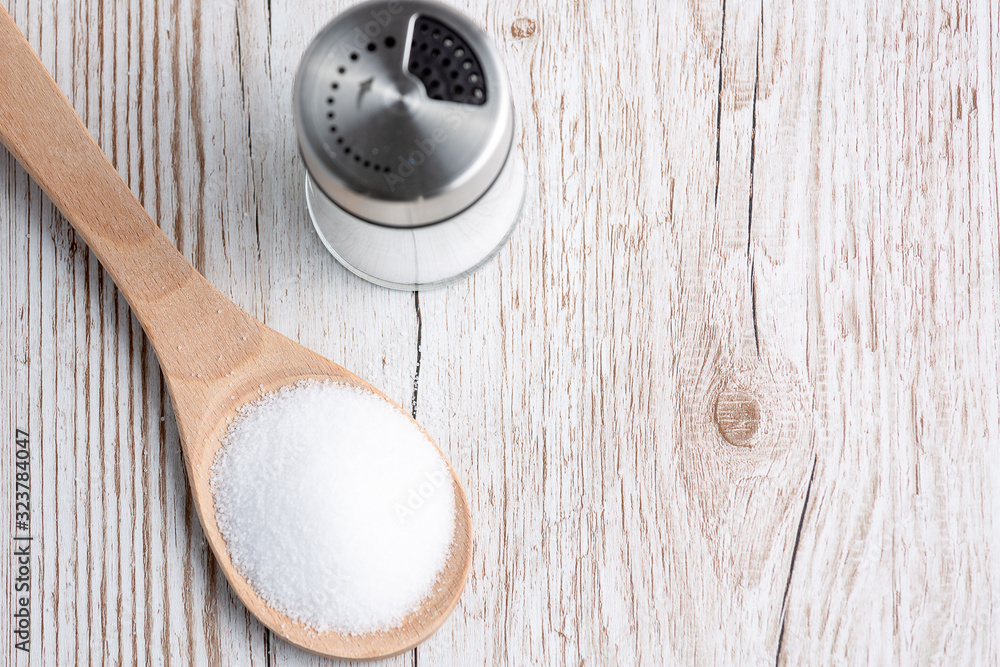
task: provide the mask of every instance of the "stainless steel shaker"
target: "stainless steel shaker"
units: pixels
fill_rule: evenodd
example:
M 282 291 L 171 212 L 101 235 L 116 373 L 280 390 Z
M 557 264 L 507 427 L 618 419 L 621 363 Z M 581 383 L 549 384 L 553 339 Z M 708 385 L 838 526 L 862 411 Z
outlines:
M 525 192 L 525 163 L 513 140 L 515 117 L 506 73 L 486 35 L 462 15 L 442 5 L 425 1 L 377 0 L 352 7 L 324 27 L 305 52 L 295 82 L 294 112 L 299 145 L 306 169 L 306 197 L 313 224 L 328 249 L 346 267 L 367 280 L 389 287 L 408 289 L 446 284 L 475 270 L 499 252 L 516 225 Z

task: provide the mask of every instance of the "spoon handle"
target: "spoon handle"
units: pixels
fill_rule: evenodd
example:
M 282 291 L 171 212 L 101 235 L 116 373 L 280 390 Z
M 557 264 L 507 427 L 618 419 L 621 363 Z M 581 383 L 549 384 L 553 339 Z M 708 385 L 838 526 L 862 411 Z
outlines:
M 232 366 L 232 346 L 225 341 L 255 342 L 260 325 L 211 286 L 184 258 L 157 227 L 105 155 L 5 9 L 0 10 L 0 140 L 42 188 L 98 258 L 129 303 L 148 335 L 167 375 L 201 377 L 218 376 Z M 218 331 L 228 334 L 220 337 L 210 335 Z

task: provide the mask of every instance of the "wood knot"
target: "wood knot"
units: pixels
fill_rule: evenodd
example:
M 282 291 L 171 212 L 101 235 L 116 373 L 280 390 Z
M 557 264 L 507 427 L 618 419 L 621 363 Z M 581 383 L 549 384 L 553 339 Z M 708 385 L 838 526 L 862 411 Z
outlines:
M 726 389 L 719 393 L 716 403 L 714 417 L 720 433 L 729 444 L 736 446 L 748 447 L 752 445 L 751 440 L 757 432 L 760 426 L 762 418 L 762 411 L 759 399 L 744 389 Z
M 511 25 L 511 33 L 514 38 L 523 39 L 530 37 L 536 32 L 536 23 L 531 19 L 524 17 L 516 18 Z

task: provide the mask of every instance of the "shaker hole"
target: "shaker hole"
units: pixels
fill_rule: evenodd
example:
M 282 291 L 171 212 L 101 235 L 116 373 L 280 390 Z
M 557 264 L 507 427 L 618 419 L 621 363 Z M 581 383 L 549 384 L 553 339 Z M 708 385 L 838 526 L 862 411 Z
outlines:
M 374 42 L 370 42 L 366 47 L 369 52 L 374 52 L 377 48 Z
M 352 52 L 349 57 L 350 57 L 351 60 L 354 61 L 358 60 L 359 56 L 358 53 L 354 52 Z
M 391 48 L 395 46 L 396 42 L 395 38 L 391 36 L 388 36 L 384 41 L 384 43 L 387 48 Z

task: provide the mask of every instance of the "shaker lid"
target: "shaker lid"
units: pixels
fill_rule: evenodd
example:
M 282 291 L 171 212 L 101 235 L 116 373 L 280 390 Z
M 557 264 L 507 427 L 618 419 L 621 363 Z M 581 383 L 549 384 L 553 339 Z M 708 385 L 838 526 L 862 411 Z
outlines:
M 419 227 L 452 217 L 474 203 L 493 184 L 505 161 L 513 139 L 513 108 L 505 71 L 487 37 L 472 23 L 448 7 L 425 1 L 377 0 L 351 8 L 326 25 L 305 52 L 296 77 L 294 111 L 299 145 L 305 164 L 317 185 L 338 205 L 359 218 L 394 227 Z

